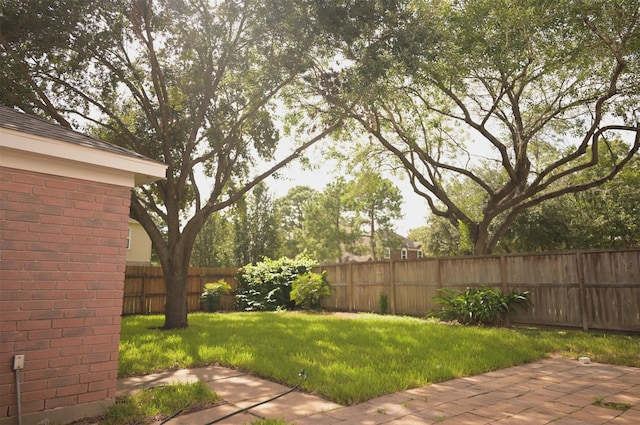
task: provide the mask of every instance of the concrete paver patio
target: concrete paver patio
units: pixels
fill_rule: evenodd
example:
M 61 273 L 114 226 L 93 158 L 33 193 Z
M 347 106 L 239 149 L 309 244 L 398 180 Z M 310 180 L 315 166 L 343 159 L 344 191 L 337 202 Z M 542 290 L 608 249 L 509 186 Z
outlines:
M 249 424 L 259 418 L 282 418 L 289 424 L 302 425 L 328 424 L 397 425 L 430 424 L 494 425 L 543 424 L 565 425 L 604 424 L 623 425 L 640 424 L 640 368 L 617 366 L 595 363 L 585 364 L 566 358 L 554 357 L 533 363 L 413 389 L 380 397 L 352 406 L 344 407 L 316 396 L 295 391 L 285 396 L 219 422 L 223 424 Z M 120 394 L 177 381 L 203 381 L 224 398 L 227 404 L 210 409 L 174 418 L 166 423 L 173 425 L 194 425 L 205 424 L 284 392 L 289 388 L 234 370 L 214 366 L 206 368 L 174 371 L 140 377 L 120 379 L 118 383 Z M 624 411 L 593 405 L 597 399 L 607 402 L 629 404 L 631 408 Z

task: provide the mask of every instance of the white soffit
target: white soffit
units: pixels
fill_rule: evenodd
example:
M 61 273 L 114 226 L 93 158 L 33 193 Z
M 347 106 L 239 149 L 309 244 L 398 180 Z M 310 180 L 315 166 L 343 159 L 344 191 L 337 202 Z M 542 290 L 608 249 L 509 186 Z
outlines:
M 6 167 L 26 170 L 123 186 L 132 187 L 150 183 L 164 178 L 167 166 L 158 162 L 96 149 L 92 147 L 40 136 L 0 127 L 0 165 Z

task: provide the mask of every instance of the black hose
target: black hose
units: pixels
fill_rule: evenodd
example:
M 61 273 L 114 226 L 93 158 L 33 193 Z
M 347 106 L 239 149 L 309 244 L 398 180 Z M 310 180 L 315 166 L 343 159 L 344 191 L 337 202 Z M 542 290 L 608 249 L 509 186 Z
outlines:
M 247 411 L 251 409 L 261 405 L 272 401 L 282 397 L 294 391 L 299 387 L 301 383 L 298 383 L 292 388 L 282 393 L 268 399 L 247 407 L 241 409 L 235 412 L 233 412 L 220 418 L 214 420 L 202 425 L 209 425 L 217 423 L 223 420 L 236 415 Z M 306 379 L 307 377 L 305 370 L 303 369 L 299 374 L 302 380 Z
M 185 405 L 170 416 L 164 419 L 159 425 L 162 425 L 166 423 L 177 416 L 187 408 L 191 403 L 192 402 L 189 402 L 185 404 Z

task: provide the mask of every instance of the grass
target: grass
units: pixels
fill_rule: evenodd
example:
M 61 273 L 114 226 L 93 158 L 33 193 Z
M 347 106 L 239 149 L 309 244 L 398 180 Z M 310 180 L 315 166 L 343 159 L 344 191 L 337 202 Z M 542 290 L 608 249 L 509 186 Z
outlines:
M 116 398 L 116 403 L 107 408 L 102 416 L 83 419 L 72 423 L 77 425 L 99 423 L 103 425 L 147 425 L 161 421 L 165 422 L 177 416 L 212 407 L 223 403 L 222 398 L 211 390 L 207 385 L 201 382 L 183 383 L 177 382 L 165 385 L 141 390 L 134 394 Z M 251 421 L 250 425 L 289 425 L 280 419 L 260 419 Z
M 451 326 L 414 318 L 365 314 L 349 320 L 327 315 L 295 313 L 253 313 L 207 314 L 190 314 L 188 329 L 169 331 L 153 330 L 163 324 L 163 316 L 132 316 L 123 318 L 120 349 L 119 374 L 125 376 L 145 374 L 156 371 L 216 364 L 240 368 L 258 376 L 291 386 L 299 382 L 299 371 L 305 369 L 309 378 L 301 384 L 304 389 L 345 405 L 361 402 L 385 394 L 455 378 L 477 374 L 530 362 L 558 353 L 572 357 L 588 356 L 595 362 L 640 366 L 640 338 L 636 336 L 612 335 L 567 331 L 530 329 L 520 330 Z
M 632 407 L 633 407 L 631 404 L 627 403 L 605 402 L 604 399 L 599 397 L 594 401 L 593 405 L 606 408 L 620 411 L 624 411 L 628 410 Z
M 182 410 L 198 409 L 222 402 L 221 397 L 211 391 L 207 385 L 201 382 L 194 383 L 174 383 L 169 385 L 142 390 L 135 394 L 122 397 L 117 399 L 116 403 L 107 409 L 104 416 L 100 418 L 100 424 L 111 425 L 148 424 L 168 417 Z

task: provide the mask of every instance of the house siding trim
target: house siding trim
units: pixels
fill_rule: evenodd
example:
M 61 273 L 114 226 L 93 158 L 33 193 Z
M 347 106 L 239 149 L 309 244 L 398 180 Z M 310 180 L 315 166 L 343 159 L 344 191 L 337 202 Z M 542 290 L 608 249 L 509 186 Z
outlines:
M 130 187 L 154 181 L 165 176 L 166 165 L 154 161 L 141 159 L 133 157 L 124 157 L 118 154 L 99 150 L 88 146 L 78 145 L 39 136 L 19 132 L 4 128 L 0 128 L 0 165 L 8 167 L 38 172 Z

